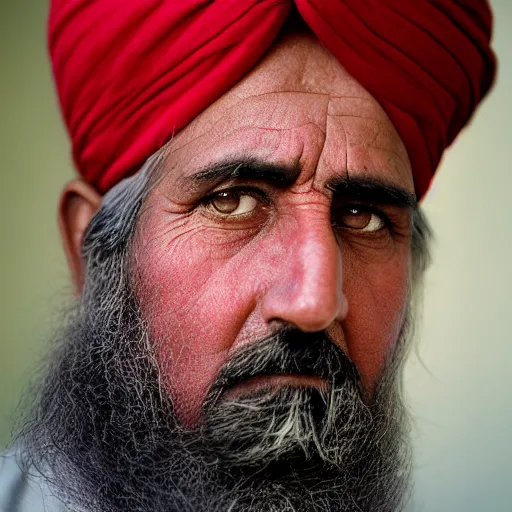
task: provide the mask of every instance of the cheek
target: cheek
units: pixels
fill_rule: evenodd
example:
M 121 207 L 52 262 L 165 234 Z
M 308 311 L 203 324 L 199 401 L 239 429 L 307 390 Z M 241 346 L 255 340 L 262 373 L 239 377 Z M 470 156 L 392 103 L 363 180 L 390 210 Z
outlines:
M 240 240 L 241 235 L 220 233 L 214 228 L 195 226 L 192 220 L 185 225 L 180 221 L 172 221 L 162 224 L 149 218 L 143 232 L 138 233 L 135 245 L 135 259 L 138 278 L 137 292 L 143 315 L 149 326 L 164 383 L 172 400 L 177 415 L 186 426 L 191 426 L 198 420 L 201 404 L 234 342 L 255 305 L 257 285 L 264 279 L 264 267 L 254 259 L 256 240 Z
M 389 357 L 392 353 L 404 323 L 409 299 L 409 279 L 410 259 L 408 247 L 404 246 L 397 249 L 396 253 L 386 261 L 363 263 L 347 254 L 343 257 L 343 285 L 350 309 L 344 324 L 344 333 L 350 357 L 356 365 L 361 375 L 365 390 L 373 391 Z

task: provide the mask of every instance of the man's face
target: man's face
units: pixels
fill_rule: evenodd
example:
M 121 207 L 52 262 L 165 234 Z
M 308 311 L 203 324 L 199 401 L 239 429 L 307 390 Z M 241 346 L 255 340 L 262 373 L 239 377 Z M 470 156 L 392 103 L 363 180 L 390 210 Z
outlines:
M 134 241 L 135 286 L 143 317 L 149 326 L 164 384 L 179 419 L 187 428 L 198 424 L 202 403 L 223 364 L 240 350 L 289 325 L 307 332 L 324 330 L 355 364 L 362 381 L 365 395 L 370 398 L 392 353 L 405 319 L 411 285 L 410 209 L 395 197 L 414 193 L 412 174 L 405 148 L 382 108 L 312 36 L 296 35 L 284 39 L 255 70 L 175 136 L 168 147 L 160 179 L 147 198 Z M 301 386 L 320 388 L 326 384 L 318 376 L 278 374 L 242 382 L 230 391 L 231 396 L 240 396 L 264 387 Z
M 352 511 L 397 512 L 407 497 L 410 462 L 405 409 L 401 399 L 401 364 L 409 335 L 412 279 L 422 273 L 427 239 L 421 223 L 410 226 L 415 203 L 410 167 L 403 145 L 380 107 L 312 37 L 297 34 L 284 39 L 246 78 L 186 127 L 137 174 L 113 187 L 90 222 L 80 247 L 84 262 L 84 285 L 78 306 L 65 329 L 21 438 L 35 467 L 43 469 L 54 492 L 70 506 L 93 512 L 109 510 L 283 512 Z

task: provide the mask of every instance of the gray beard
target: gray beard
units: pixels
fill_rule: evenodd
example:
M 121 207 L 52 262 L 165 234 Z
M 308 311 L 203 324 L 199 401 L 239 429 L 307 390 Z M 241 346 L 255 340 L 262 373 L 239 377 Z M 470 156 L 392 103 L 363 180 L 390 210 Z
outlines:
M 86 284 L 82 299 L 59 338 L 30 412 L 19 431 L 18 441 L 24 448 L 27 467 L 41 473 L 54 493 L 72 510 L 96 512 L 212 512 L 343 511 L 396 512 L 402 510 L 410 493 L 409 480 L 411 464 L 408 419 L 401 397 L 401 368 L 410 332 L 408 320 L 371 399 L 364 395 L 356 368 L 324 333 L 306 334 L 286 328 L 265 340 L 256 341 L 225 364 L 205 401 L 198 427 L 186 430 L 178 420 L 163 388 L 154 349 L 158 341 L 149 339 L 147 327 L 140 316 L 129 265 L 129 244 L 102 243 L 104 220 L 101 215 L 94 219 L 84 242 L 87 265 Z M 318 375 L 330 384 L 324 388 L 279 387 L 229 399 L 225 393 L 234 385 L 251 377 L 279 372 Z

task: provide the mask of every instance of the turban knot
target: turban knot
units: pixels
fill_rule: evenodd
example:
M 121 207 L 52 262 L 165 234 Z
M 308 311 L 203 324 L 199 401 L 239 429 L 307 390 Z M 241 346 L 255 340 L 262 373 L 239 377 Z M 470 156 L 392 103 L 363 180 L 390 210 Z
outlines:
M 49 21 L 49 46 L 62 112 L 72 140 L 74 160 L 83 178 L 103 192 L 125 177 L 138 170 L 145 160 L 246 74 L 273 44 L 294 3 L 310 29 L 343 66 L 383 107 L 402 139 L 411 159 L 417 196 L 424 195 L 445 149 L 468 121 L 479 102 L 489 90 L 495 74 L 495 58 L 490 46 L 492 15 L 486 0 L 52 0 Z

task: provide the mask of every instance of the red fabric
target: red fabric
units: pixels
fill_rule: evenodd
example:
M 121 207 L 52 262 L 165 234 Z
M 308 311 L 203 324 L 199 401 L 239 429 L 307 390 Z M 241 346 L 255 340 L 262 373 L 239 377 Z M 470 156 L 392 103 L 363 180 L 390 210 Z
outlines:
M 72 139 L 74 158 L 78 169 L 85 179 L 103 192 L 139 168 L 145 160 L 249 71 L 272 44 L 294 3 L 305 21 L 334 56 L 383 106 L 406 145 L 413 167 L 417 195 L 421 197 L 426 191 L 444 150 L 455 138 L 491 85 L 495 71 L 495 58 L 490 46 L 492 19 L 487 0 L 125 0 L 52 0 L 49 21 L 49 45 L 55 78 L 64 117 Z

